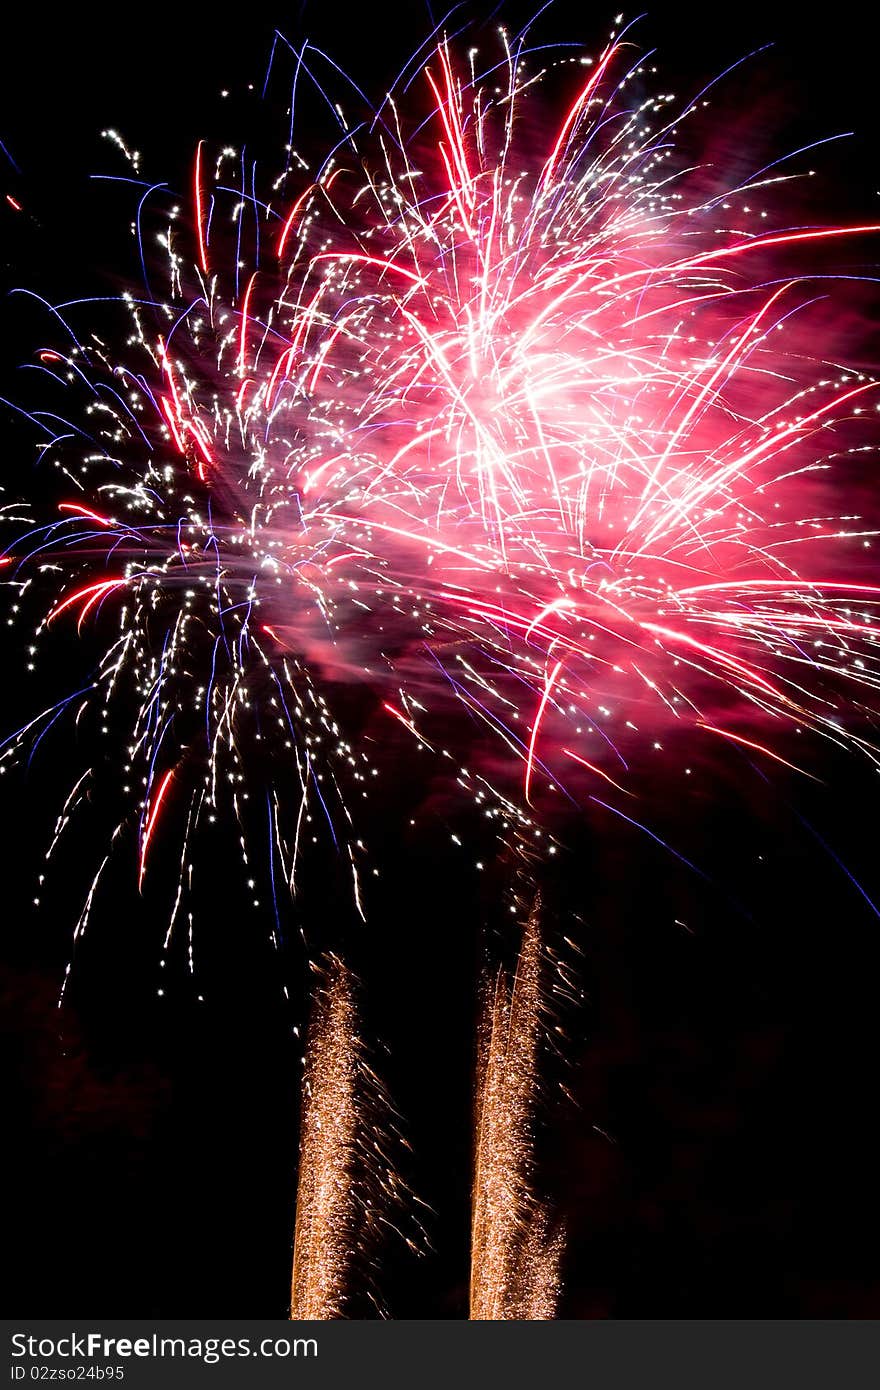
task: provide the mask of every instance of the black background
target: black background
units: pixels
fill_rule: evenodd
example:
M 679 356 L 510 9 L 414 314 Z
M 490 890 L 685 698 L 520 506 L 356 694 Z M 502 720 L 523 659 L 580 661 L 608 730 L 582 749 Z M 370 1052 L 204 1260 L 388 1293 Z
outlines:
M 569 1229 L 563 1317 L 880 1316 L 876 1111 L 878 920 L 817 835 L 877 899 L 877 778 L 866 765 L 814 753 L 823 785 L 764 778 L 744 760 L 708 767 L 689 786 L 656 778 L 656 825 L 710 874 L 704 883 L 642 837 L 611 823 L 572 829 L 547 884 L 550 929 L 577 941 L 585 1003 L 568 1017 L 566 1082 L 578 1105 L 557 1098 L 553 1066 L 540 1128 L 541 1180 Z M 57 738 L 26 775 L 7 776 L 3 806 L 4 1108 L 8 1118 L 4 1229 L 9 1313 L 36 1316 L 284 1316 L 292 1229 L 300 1045 L 291 1030 L 305 1019 L 305 970 L 295 917 L 280 959 L 268 945 L 268 925 L 229 881 L 219 850 L 194 986 L 178 962 L 159 990 L 158 923 L 117 875 L 81 951 L 65 1009 L 55 1007 L 80 898 L 75 862 L 95 846 L 75 843 L 32 910 L 42 853 L 64 783 L 65 741 Z M 421 5 L 248 5 L 230 15 L 185 2 L 153 11 L 98 5 L 57 13 L 20 9 L 6 28 L 1 136 L 19 167 L 1 162 L 6 188 L 25 210 L 3 209 L 3 288 L 28 285 L 51 299 L 117 291 L 138 277 L 126 203 L 88 175 L 120 167 L 99 131 L 111 125 L 142 153 L 145 172 L 184 191 L 197 139 L 236 142 L 244 126 L 274 123 L 257 101 L 275 28 L 314 38 L 377 93 L 427 31 Z M 365 982 L 366 1031 L 388 1044 L 378 1055 L 414 1145 L 407 1173 L 435 1213 L 427 1221 L 433 1252 L 418 1261 L 392 1248 L 381 1283 L 392 1317 L 466 1317 L 470 1084 L 475 982 L 492 897 L 437 817 L 398 829 L 411 786 L 397 789 L 371 843 L 383 871 L 366 928 L 339 930 Z M 858 13 L 805 20 L 768 3 L 720 10 L 656 4 L 636 32 L 641 44 L 658 47 L 662 85 L 685 94 L 761 43 L 774 43 L 725 96 L 733 130 L 747 110 L 758 161 L 843 129 L 857 134 L 810 157 L 822 180 L 813 220 L 875 217 L 880 176 L 873 38 Z M 4 300 L 2 394 L 16 399 L 19 367 L 51 334 L 32 306 L 19 297 Z M 542 25 L 551 36 L 600 46 L 614 13 L 560 2 Z M 3 650 L 5 734 L 37 703 L 13 641 Z M 11 415 L 4 425 L 3 486 L 28 488 L 32 437 Z M 334 941 L 342 891 L 313 886 L 308 906 L 311 940 Z M 70 686 L 89 669 L 83 651 L 56 648 L 54 678 Z M 514 4 L 502 11 L 513 26 L 527 11 Z

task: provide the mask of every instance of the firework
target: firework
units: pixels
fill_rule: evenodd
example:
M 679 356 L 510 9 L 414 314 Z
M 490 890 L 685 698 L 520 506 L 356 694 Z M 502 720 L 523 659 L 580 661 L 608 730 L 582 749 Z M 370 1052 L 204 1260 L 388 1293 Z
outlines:
M 359 1280 L 382 1312 L 372 1279 L 378 1242 L 390 1229 L 394 1208 L 411 1208 L 413 1199 L 397 1173 L 390 1155 L 398 1137 L 389 1127 L 390 1106 L 383 1088 L 369 1064 L 360 1034 L 354 982 L 340 958 L 331 955 L 318 970 L 319 984 L 314 993 L 303 1079 L 300 1142 L 290 1313 L 291 1319 L 329 1320 L 343 1317 Z M 417 1250 L 418 1235 L 414 1226 L 410 1247 Z
M 353 1208 L 353 1176 L 361 1124 L 357 1098 L 359 1044 L 350 982 L 340 962 L 334 962 L 326 986 L 316 994 L 309 1031 L 307 1062 L 304 1077 L 296 1219 L 291 1300 L 291 1319 L 328 1319 L 342 1316 L 353 1249 L 357 1239 L 358 1214 Z
M 518 1319 L 552 1319 L 556 1312 L 563 1233 L 551 1229 L 548 1211 L 532 1190 L 534 1109 L 539 1086 L 539 1052 L 544 1023 L 540 898 L 536 898 L 522 932 L 522 942 L 513 979 L 500 967 L 484 988 L 479 1028 L 475 1118 L 475 1146 L 472 1200 L 470 1318 L 481 1320 Z
M 245 870 L 256 894 L 252 825 L 269 826 L 269 878 L 294 890 L 304 844 L 330 835 L 363 913 L 363 798 L 408 737 L 492 817 L 533 830 L 556 803 L 621 811 L 634 753 L 662 753 L 669 729 L 791 766 L 785 730 L 807 731 L 877 756 L 865 731 L 877 685 L 876 620 L 880 592 L 865 567 L 876 531 L 852 471 L 876 442 L 877 381 L 807 352 L 815 284 L 789 269 L 792 255 L 876 228 L 789 228 L 776 205 L 790 179 L 777 168 L 729 186 L 675 156 L 676 135 L 706 104 L 629 96 L 642 70 L 618 35 L 596 59 L 550 61 L 506 40 L 485 74 L 444 40 L 423 67 L 420 99 L 411 84 L 387 94 L 365 123 L 344 116 L 337 147 L 311 167 L 293 147 L 265 202 L 236 182 L 233 154 L 197 147 L 190 229 L 174 213 L 162 232 L 171 267 L 164 296 L 125 302 L 134 326 L 121 357 L 94 334 L 40 353 L 40 367 L 86 409 L 70 429 L 40 415 L 44 455 L 67 485 L 55 516 L 16 542 L 5 558 L 19 613 L 57 587 L 38 624 L 28 664 L 60 627 L 96 628 L 106 648 L 91 683 L 35 718 L 6 751 L 66 716 L 97 721 L 115 774 L 119 838 L 132 845 L 141 888 L 171 820 L 184 841 L 167 939 L 186 920 L 195 847 L 207 824 L 233 816 L 240 824 Z M 553 134 L 536 136 L 542 84 L 571 89 Z M 331 685 L 364 704 L 355 738 L 329 701 Z M 86 765 L 62 821 L 92 798 L 95 767 Z
M 642 93 L 650 77 L 620 33 L 597 55 L 549 55 L 505 34 L 487 56 L 444 39 L 372 107 L 349 88 L 328 103 L 341 123 L 318 158 L 291 143 L 276 178 L 246 177 L 243 153 L 199 142 L 185 211 L 144 182 L 134 226 L 150 284 L 159 284 L 145 247 L 158 231 L 168 259 L 162 289 L 126 295 L 112 324 L 80 328 L 71 308 L 53 306 L 53 340 L 35 364 L 62 402 L 33 409 L 44 467 L 60 481 L 53 509 L 20 523 L 2 561 L 32 668 L 55 635 L 75 628 L 98 652 L 93 673 L 7 740 L 3 760 L 70 722 L 84 751 L 51 848 L 90 806 L 111 808 L 111 846 L 129 855 L 139 891 L 158 895 L 174 866 L 164 950 L 185 930 L 191 968 L 199 862 L 216 862 L 209 837 L 231 825 L 255 907 L 274 901 L 276 941 L 284 897 L 298 895 L 305 863 L 348 876 L 355 911 L 368 916 L 370 787 L 381 785 L 387 814 L 409 748 L 422 754 L 424 799 L 448 792 L 489 819 L 501 842 L 548 846 L 564 816 L 629 814 L 647 760 L 669 786 L 702 745 L 807 773 L 817 739 L 877 758 L 873 737 L 880 593 L 870 561 L 878 530 L 864 479 L 877 442 L 878 380 L 846 367 L 830 299 L 835 279 L 815 271 L 816 256 L 878 231 L 876 226 L 807 225 L 783 162 L 744 177 L 690 158 L 707 103 Z M 474 1206 L 474 1316 L 549 1316 L 560 1249 L 527 1185 L 538 1015 L 538 909 L 534 909 L 515 983 L 500 976 L 484 1022 Z M 345 982 L 331 987 L 316 1016 L 335 1042 L 326 1063 L 310 1053 L 293 1308 L 340 1311 L 350 1227 L 329 1215 L 356 1143 Z M 75 937 L 86 930 L 111 853 L 102 846 Z M 296 79 L 323 81 L 317 49 L 296 52 Z M 332 1152 L 321 1150 L 323 1108 L 334 1094 Z M 507 1216 L 499 1154 L 512 1160 Z

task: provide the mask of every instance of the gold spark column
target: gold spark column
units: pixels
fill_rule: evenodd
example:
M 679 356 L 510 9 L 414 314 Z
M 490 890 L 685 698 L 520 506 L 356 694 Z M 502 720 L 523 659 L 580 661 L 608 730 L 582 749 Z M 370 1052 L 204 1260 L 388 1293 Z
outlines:
M 531 1189 L 533 1166 L 533 1111 L 538 1088 L 538 1062 L 543 1012 L 541 981 L 543 955 L 540 928 L 540 898 L 536 897 L 524 930 L 514 979 L 501 967 L 487 985 L 482 1001 L 478 1039 L 471 1253 L 470 1312 L 471 1320 L 552 1319 L 556 1314 L 563 1236 L 551 1229 L 548 1210 Z
M 331 956 L 326 963 L 324 984 L 316 991 L 308 1032 L 303 1086 L 299 1168 L 290 1314 L 291 1319 L 330 1320 L 344 1316 L 348 1276 L 356 1243 L 354 1173 L 358 1143 L 358 1078 L 361 1061 L 353 987 L 349 973 L 339 957 Z

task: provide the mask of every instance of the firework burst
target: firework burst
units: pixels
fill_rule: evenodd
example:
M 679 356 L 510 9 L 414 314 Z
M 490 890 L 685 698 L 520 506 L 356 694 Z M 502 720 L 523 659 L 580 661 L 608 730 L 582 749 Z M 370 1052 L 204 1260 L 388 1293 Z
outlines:
M 141 888 L 171 817 L 184 839 L 168 934 L 187 919 L 195 843 L 205 824 L 232 811 L 249 877 L 253 822 L 269 826 L 270 878 L 295 887 L 303 843 L 332 836 L 362 913 L 362 802 L 395 736 L 431 751 L 478 806 L 522 831 L 555 803 L 611 806 L 627 795 L 630 753 L 668 727 L 788 764 L 786 730 L 806 730 L 877 756 L 866 732 L 877 682 L 876 618 L 880 592 L 863 566 L 876 528 L 861 516 L 851 466 L 875 443 L 878 382 L 805 352 L 816 285 L 789 269 L 790 256 L 876 228 L 790 228 L 775 206 L 789 179 L 775 170 L 728 187 L 676 156 L 675 136 L 703 107 L 633 94 L 643 69 L 618 35 L 597 58 L 547 60 L 506 42 L 485 72 L 442 41 L 424 65 L 420 90 L 393 90 L 361 121 L 342 116 L 342 139 L 312 168 L 293 149 L 266 202 L 236 186 L 234 152 L 195 152 L 190 230 L 173 214 L 162 232 L 170 270 L 164 298 L 124 301 L 134 327 L 120 357 L 93 334 L 41 352 L 39 366 L 85 405 L 78 416 L 35 417 L 47 436 L 41 453 L 66 483 L 55 514 L 10 546 L 4 564 L 20 610 L 56 591 L 38 621 L 32 660 L 54 630 L 96 628 L 105 647 L 91 684 L 40 715 L 8 745 L 7 756 L 66 714 L 124 732 L 108 760 L 123 776 L 117 835 L 132 844 Z M 343 687 L 371 707 L 351 737 L 328 692 Z M 543 135 L 544 89 L 568 84 L 569 100 L 551 135 Z M 88 799 L 94 769 L 84 768 L 62 822 Z M 762 206 L 759 227 L 742 226 L 745 198 Z

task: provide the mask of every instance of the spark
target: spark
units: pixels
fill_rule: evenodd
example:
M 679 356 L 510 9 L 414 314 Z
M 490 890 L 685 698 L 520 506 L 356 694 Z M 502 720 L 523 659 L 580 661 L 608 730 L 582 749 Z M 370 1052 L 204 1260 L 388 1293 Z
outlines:
M 541 725 L 548 701 L 564 664 L 560 659 L 547 676 L 532 728 L 527 757 L 524 791 L 526 801 L 530 803 L 530 789 L 534 766 L 535 749 Z
M 811 778 L 812 774 L 806 773 L 803 769 L 783 758 L 772 750 L 757 742 L 746 738 L 731 731 L 700 722 L 699 727 L 753 750 L 761 753 L 784 766 Z
M 166 796 L 174 776 L 174 768 L 168 770 L 159 785 L 149 812 L 145 820 L 141 846 L 138 885 L 142 887 L 146 868 L 149 846 Z

